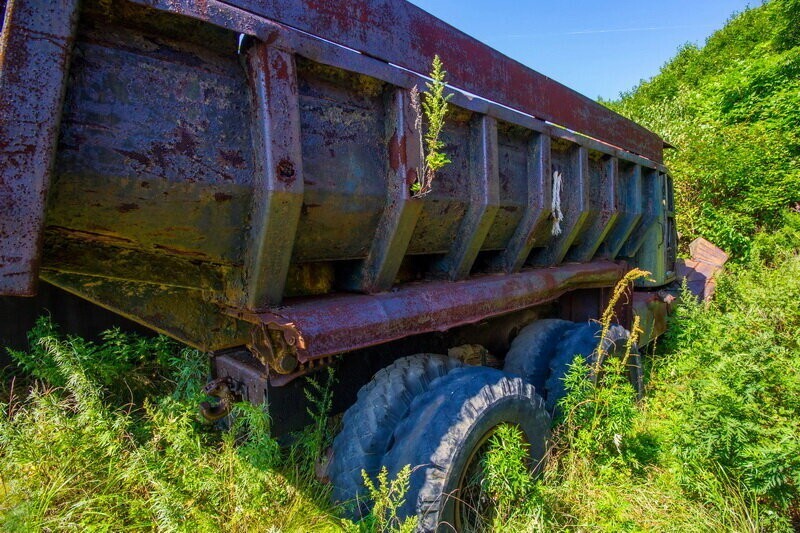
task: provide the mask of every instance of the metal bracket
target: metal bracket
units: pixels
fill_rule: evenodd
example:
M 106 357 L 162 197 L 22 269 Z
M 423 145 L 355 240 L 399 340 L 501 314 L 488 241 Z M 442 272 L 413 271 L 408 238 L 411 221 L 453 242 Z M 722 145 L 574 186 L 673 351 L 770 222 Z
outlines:
M 200 412 L 203 417 L 210 422 L 214 422 L 223 418 L 229 414 L 236 399 L 233 391 L 234 385 L 233 381 L 228 377 L 223 377 L 212 380 L 204 386 L 203 393 L 219 399 L 219 402 L 215 404 L 205 401 L 200 404 Z
M 276 329 L 263 324 L 255 324 L 251 330 L 251 343 L 246 346 L 252 354 L 268 368 L 279 374 L 289 374 L 297 368 L 298 362 L 296 346 L 297 342 L 297 337 L 293 328 L 276 325 Z

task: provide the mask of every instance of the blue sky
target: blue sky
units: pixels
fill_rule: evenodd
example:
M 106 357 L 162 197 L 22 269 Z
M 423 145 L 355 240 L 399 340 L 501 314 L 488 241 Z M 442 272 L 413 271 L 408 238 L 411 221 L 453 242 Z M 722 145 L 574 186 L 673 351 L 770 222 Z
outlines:
M 678 47 L 687 42 L 701 44 L 716 30 L 722 27 L 732 14 L 761 4 L 761 0 L 571 0 L 565 1 L 509 0 L 409 0 L 415 4 L 459 29 L 528 66 L 592 98 L 602 97 L 611 99 L 657 73 L 661 66 L 676 53 Z

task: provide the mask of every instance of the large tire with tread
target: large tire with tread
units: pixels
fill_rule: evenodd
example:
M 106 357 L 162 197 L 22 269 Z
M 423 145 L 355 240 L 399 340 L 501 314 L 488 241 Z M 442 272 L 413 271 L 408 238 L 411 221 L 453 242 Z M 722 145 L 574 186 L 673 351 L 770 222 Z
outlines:
M 526 326 L 513 341 L 506 356 L 503 370 L 508 373 L 521 376 L 535 387 L 537 392 L 544 393 L 546 381 L 550 373 L 549 367 L 551 359 L 555 356 L 557 347 L 566 332 L 578 325 L 574 322 L 560 319 L 540 319 Z
M 531 465 L 539 465 L 545 455 L 551 420 L 542 400 L 531 385 L 518 376 L 512 376 L 495 369 L 483 367 L 466 367 L 454 371 L 436 381 L 429 391 L 416 397 L 412 403 L 408 415 L 395 430 L 394 443 L 384 459 L 391 479 L 406 465 L 411 465 L 412 471 L 404 506 L 398 511 L 401 516 L 419 515 L 419 530 L 424 531 L 449 531 L 466 529 L 459 518 L 467 505 L 460 502 L 458 493 L 464 484 L 463 474 L 475 460 L 476 453 L 484 444 L 494 428 L 501 424 L 514 424 L 520 428 L 529 444 Z
M 436 379 L 463 365 L 459 360 L 439 354 L 418 354 L 398 359 L 376 373 L 370 382 L 359 390 L 356 402 L 345 412 L 342 422 L 342 429 L 333 442 L 333 455 L 328 470 L 328 476 L 333 487 L 333 500 L 339 502 L 352 502 L 358 499 L 365 503 L 362 469 L 374 479 L 379 469 L 396 425 L 407 415 L 410 404 L 416 396 L 426 391 Z M 352 505 L 352 510 L 356 511 L 357 507 Z M 357 518 L 357 511 L 352 515 Z
M 593 322 L 581 324 L 565 333 L 556 349 L 556 355 L 551 359 L 549 376 L 545 385 L 547 410 L 552 413 L 556 412 L 558 403 L 567 394 L 564 378 L 577 354 L 583 356 L 589 368 L 593 368 L 596 362 L 597 348 L 602 330 L 601 324 Z M 631 333 L 620 325 L 615 325 L 610 327 L 603 341 L 603 351 L 610 356 L 622 356 Z M 640 357 L 637 348 L 634 344 L 628 362 L 628 377 L 639 400 L 643 393 L 643 377 Z M 587 376 L 588 380 L 597 378 L 591 372 Z

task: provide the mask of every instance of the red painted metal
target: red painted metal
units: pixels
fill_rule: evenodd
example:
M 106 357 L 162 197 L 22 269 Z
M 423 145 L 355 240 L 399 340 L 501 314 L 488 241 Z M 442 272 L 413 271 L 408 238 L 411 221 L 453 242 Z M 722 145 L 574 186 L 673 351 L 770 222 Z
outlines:
M 404 284 L 392 292 L 370 295 L 340 295 L 296 301 L 264 313 L 250 314 L 235 313 L 237 317 L 275 329 L 282 329 L 297 351 L 298 360 L 302 363 L 313 359 L 363 348 L 427 332 L 442 331 L 549 302 L 572 290 L 613 286 L 626 270 L 625 264 L 608 261 L 597 261 L 592 263 L 563 265 L 556 268 L 543 268 L 512 274 L 486 275 L 457 282 L 439 281 Z
M 77 20 L 78 0 L 54 0 L 48 3 L 32 0 L 11 0 L 6 7 L 0 39 L 0 165 L 0 295 L 32 296 L 36 293 L 46 194 L 57 142 L 64 88 Z
M 685 280 L 688 290 L 700 300 L 708 301 L 712 298 L 716 288 L 716 275 L 723 267 L 730 257 L 726 253 L 705 239 L 697 238 L 690 245 L 691 259 L 679 259 L 676 264 L 677 275 L 679 279 Z
M 192 14 L 210 22 L 214 19 L 240 17 L 236 10 L 221 14 L 226 5 L 270 19 L 418 73 L 428 73 L 432 56 L 439 54 L 447 68 L 449 83 L 453 86 L 536 117 L 643 156 L 658 163 L 663 162 L 663 140 L 653 133 L 584 96 L 504 55 L 404 0 L 303 0 L 288 2 L 281 0 L 248 0 L 204 1 L 200 10 L 194 0 L 133 0 L 138 3 L 169 11 Z

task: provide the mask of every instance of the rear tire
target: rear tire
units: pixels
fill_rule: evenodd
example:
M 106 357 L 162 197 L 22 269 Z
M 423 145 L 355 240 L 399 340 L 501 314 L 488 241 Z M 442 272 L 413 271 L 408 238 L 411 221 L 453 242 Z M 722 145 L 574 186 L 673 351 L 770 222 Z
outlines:
M 464 365 L 459 360 L 438 354 L 418 354 L 398 359 L 376 373 L 370 382 L 359 390 L 356 402 L 345 412 L 342 422 L 342 429 L 333 442 L 333 455 L 328 471 L 328 476 L 333 486 L 333 500 L 342 503 L 358 500 L 363 504 L 368 503 L 362 476 L 362 469 L 373 479 L 379 470 L 393 432 L 397 424 L 407 415 L 410 404 L 416 396 L 426 391 L 434 380 Z M 353 505 L 350 514 L 356 519 L 359 515 L 357 506 Z
M 536 468 L 544 458 L 551 420 L 545 409 L 543 401 L 532 386 L 519 377 L 508 375 L 498 370 L 484 367 L 466 367 L 454 371 L 436 381 L 429 391 L 415 398 L 406 419 L 396 428 L 394 435 L 395 442 L 384 459 L 391 477 L 395 477 L 405 465 L 411 465 L 412 471 L 404 505 L 398 513 L 403 517 L 419 515 L 419 529 L 423 531 L 460 531 L 469 529 L 470 506 L 460 501 L 459 495 L 466 493 L 465 473 L 473 463 L 477 453 L 495 429 L 502 424 L 512 424 L 518 426 L 529 444 L 530 464 Z
M 542 319 L 534 322 L 522 329 L 519 334 L 513 341 L 506 356 L 503 370 L 507 373 L 521 376 L 535 387 L 538 392 L 544 392 L 546 382 L 550 372 L 549 366 L 561 339 L 568 330 L 577 326 L 574 322 L 558 319 Z
M 564 380 L 570 365 L 575 359 L 576 355 L 582 356 L 590 370 L 595 366 L 597 353 L 596 349 L 600 340 L 601 324 L 590 322 L 578 326 L 566 332 L 562 338 L 556 350 L 556 356 L 550 361 L 550 375 L 546 382 L 547 397 L 546 404 L 548 412 L 553 413 L 557 411 L 558 403 L 567 393 Z M 626 329 L 618 325 L 610 327 L 603 341 L 603 350 L 608 356 L 617 357 L 623 357 L 630 334 Z M 643 396 L 643 376 L 638 349 L 634 344 L 628 362 L 628 378 L 635 391 L 637 400 Z M 597 379 L 589 369 L 587 379 Z

